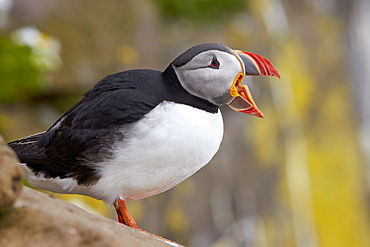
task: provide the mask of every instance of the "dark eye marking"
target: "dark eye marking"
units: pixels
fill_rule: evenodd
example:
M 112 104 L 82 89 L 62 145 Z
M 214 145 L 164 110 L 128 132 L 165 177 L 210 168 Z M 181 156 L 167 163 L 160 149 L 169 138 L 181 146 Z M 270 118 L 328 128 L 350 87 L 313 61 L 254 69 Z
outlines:
M 209 66 L 211 68 L 215 69 L 219 69 L 220 65 L 220 62 L 218 61 L 216 56 L 213 56 L 212 60 Z

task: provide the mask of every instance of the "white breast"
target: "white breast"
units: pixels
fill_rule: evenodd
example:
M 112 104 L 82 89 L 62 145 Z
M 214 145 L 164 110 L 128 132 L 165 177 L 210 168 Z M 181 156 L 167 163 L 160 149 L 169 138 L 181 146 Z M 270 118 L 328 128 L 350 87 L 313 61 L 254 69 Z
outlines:
M 82 193 L 108 202 L 112 202 L 119 197 L 127 201 L 139 199 L 154 195 L 169 189 L 186 179 L 209 162 L 218 150 L 223 134 L 223 120 L 220 112 L 214 114 L 185 105 L 171 102 L 163 102 L 154 109 L 141 120 L 129 127 L 121 129 L 125 136 L 125 140 L 117 142 L 114 148 L 114 159 L 100 163 L 100 170 L 102 176 L 98 183 L 94 185 L 87 190 L 83 189 Z

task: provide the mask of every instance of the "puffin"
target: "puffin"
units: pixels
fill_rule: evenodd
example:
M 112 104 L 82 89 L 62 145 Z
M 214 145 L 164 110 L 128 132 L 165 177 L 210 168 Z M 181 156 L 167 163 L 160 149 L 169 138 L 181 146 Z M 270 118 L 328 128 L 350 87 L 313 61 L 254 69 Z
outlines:
M 7 143 L 16 152 L 25 171 L 26 178 L 31 186 L 57 193 L 86 195 L 114 205 L 119 222 L 131 227 L 140 229 L 126 207 L 125 202 L 149 197 L 168 190 L 184 180 L 206 165 L 218 151 L 223 137 L 223 120 L 219 107 L 226 104 L 236 111 L 263 118 L 263 114 L 257 107 L 247 86 L 242 84 L 244 76 L 274 76 L 280 78 L 278 71 L 269 60 L 257 54 L 232 49 L 225 45 L 213 43 L 204 43 L 190 48 L 176 58 L 163 72 L 147 69 L 130 70 L 109 75 L 102 79 L 46 131 Z

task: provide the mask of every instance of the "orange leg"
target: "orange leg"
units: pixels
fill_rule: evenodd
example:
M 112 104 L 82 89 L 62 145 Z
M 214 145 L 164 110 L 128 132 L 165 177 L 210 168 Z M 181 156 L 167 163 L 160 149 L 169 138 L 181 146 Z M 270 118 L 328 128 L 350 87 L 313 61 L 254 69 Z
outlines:
M 131 215 L 128 211 L 125 204 L 124 200 L 120 199 L 118 199 L 114 202 L 113 206 L 114 204 L 117 213 L 118 219 L 119 222 L 133 228 L 140 229 L 137 225 L 135 221 Z

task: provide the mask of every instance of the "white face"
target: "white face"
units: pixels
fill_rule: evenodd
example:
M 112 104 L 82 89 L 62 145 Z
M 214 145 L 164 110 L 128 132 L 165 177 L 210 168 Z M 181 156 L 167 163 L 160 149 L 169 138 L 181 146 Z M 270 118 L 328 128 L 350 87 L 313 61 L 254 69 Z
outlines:
M 232 97 L 229 92 L 232 85 L 236 77 L 242 71 L 242 67 L 237 57 L 229 53 L 217 50 L 208 50 L 197 55 L 183 66 L 177 67 L 173 67 L 181 84 L 188 92 L 199 97 L 207 100 L 216 105 L 228 104 L 232 99 Z

